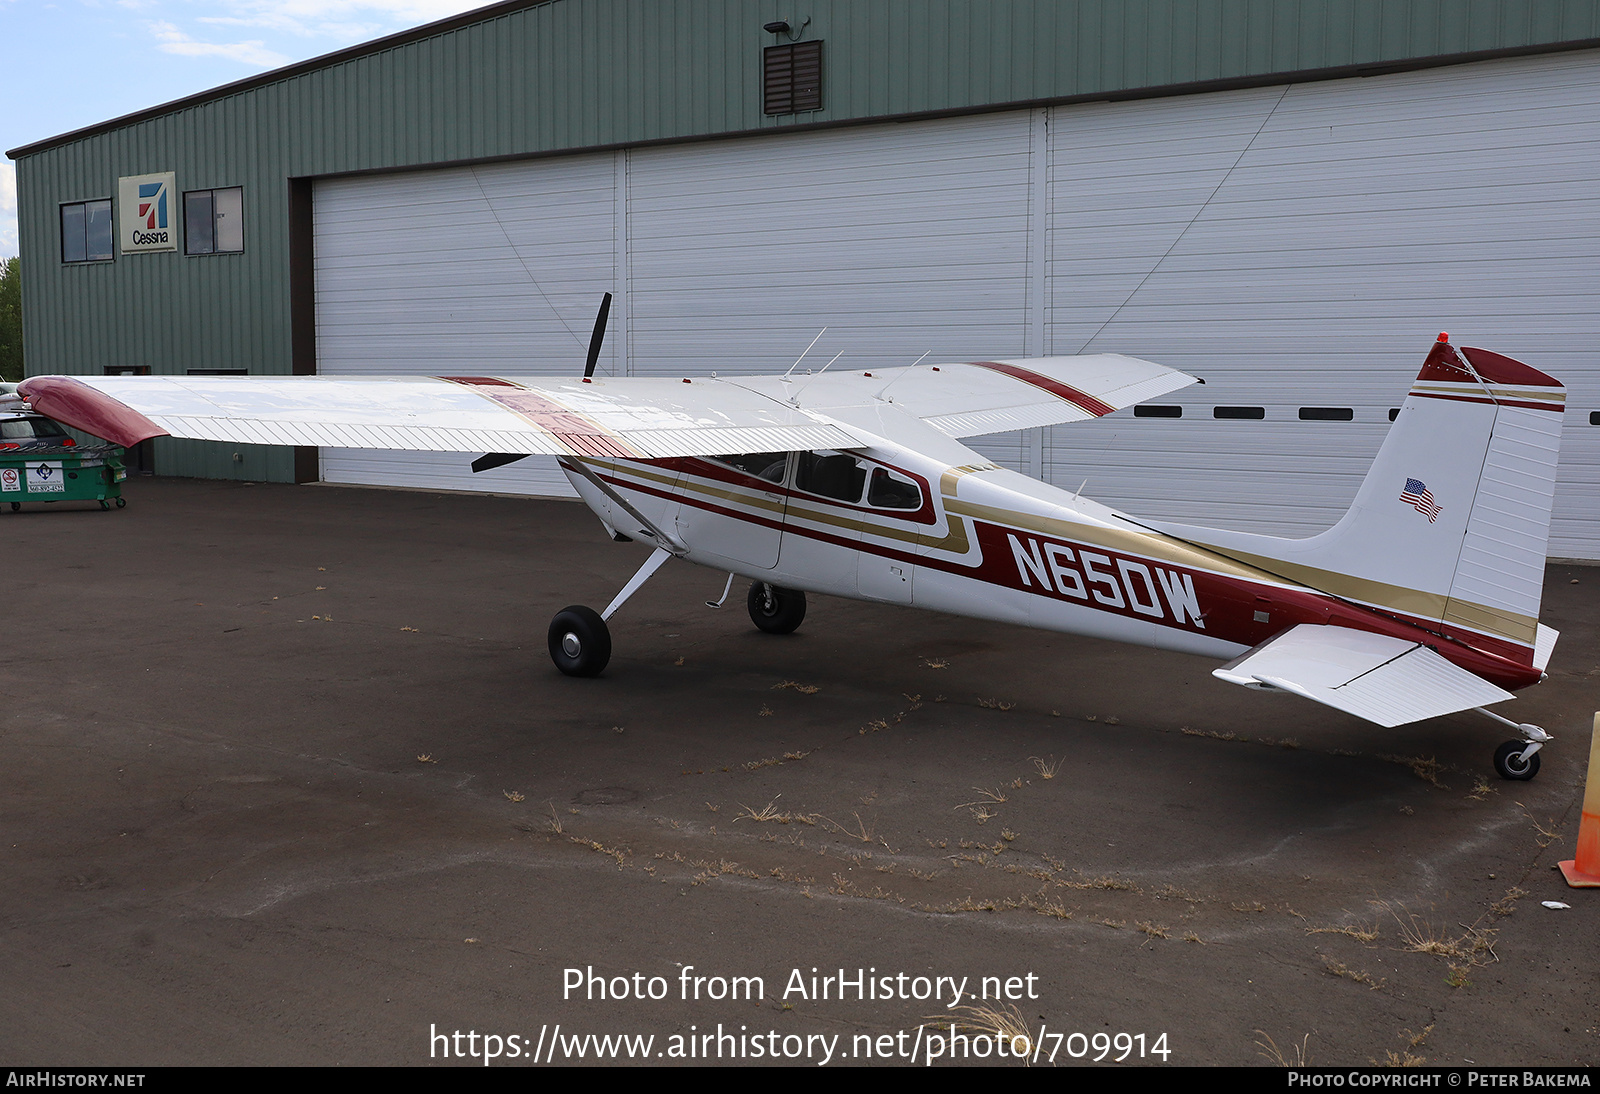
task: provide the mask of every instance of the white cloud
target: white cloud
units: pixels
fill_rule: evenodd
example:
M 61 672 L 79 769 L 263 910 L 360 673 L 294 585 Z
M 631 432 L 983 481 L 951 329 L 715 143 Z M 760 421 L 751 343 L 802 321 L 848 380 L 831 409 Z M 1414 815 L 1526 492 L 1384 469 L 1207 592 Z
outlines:
M 0 161 L 0 259 L 18 256 L 18 234 L 15 166 L 10 161 Z
M 197 41 L 170 23 L 157 23 L 151 25 L 151 31 L 162 43 L 159 48 L 165 52 L 183 56 L 215 56 L 262 68 L 271 68 L 289 64 L 290 58 L 267 48 L 262 39 L 231 43 L 213 43 Z
M 422 24 L 483 6 L 484 0 L 232 0 L 225 5 L 234 14 L 199 17 L 200 22 L 218 25 L 253 27 L 305 37 L 359 40 Z

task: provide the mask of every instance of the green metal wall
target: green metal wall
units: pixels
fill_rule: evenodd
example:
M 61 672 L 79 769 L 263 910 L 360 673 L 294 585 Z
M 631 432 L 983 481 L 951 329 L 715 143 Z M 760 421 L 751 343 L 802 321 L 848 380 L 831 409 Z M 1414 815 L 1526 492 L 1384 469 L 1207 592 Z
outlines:
M 1189 85 L 1313 78 L 1367 66 L 1409 66 L 1434 58 L 1568 46 L 1600 40 L 1600 0 L 813 0 L 792 5 L 771 0 L 553 0 L 485 9 L 480 20 L 381 48 L 356 50 L 157 115 L 16 150 L 29 373 L 99 372 L 108 364 L 147 364 L 157 373 L 221 367 L 280 374 L 290 372 L 288 179 L 736 134 L 777 128 L 986 109 L 1031 102 L 1187 90 Z M 58 203 L 114 196 L 118 176 L 176 171 L 178 191 L 240 185 L 245 193 L 245 252 L 233 255 L 119 254 L 113 263 L 61 264 Z M 823 111 L 767 119 L 759 102 L 761 49 L 781 40 L 761 29 L 765 21 L 808 17 L 804 38 L 825 41 Z M 166 441 L 156 457 L 162 473 L 288 480 L 293 475 L 288 451 Z

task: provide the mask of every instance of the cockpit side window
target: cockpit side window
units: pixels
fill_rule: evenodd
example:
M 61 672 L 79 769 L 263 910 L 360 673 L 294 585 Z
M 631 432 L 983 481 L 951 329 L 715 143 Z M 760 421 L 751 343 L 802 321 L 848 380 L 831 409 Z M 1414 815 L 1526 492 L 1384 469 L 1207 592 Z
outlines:
M 882 508 L 917 510 L 922 506 L 921 491 L 915 483 L 886 468 L 876 466 L 872 472 L 867 500 L 870 506 Z
M 788 453 L 784 452 L 736 454 L 716 457 L 717 461 L 735 468 L 755 477 L 774 484 L 780 484 L 784 481 L 788 458 Z
M 866 470 L 855 457 L 839 452 L 799 452 L 795 481 L 796 488 L 820 496 L 844 502 L 856 503 L 860 501 L 866 478 Z

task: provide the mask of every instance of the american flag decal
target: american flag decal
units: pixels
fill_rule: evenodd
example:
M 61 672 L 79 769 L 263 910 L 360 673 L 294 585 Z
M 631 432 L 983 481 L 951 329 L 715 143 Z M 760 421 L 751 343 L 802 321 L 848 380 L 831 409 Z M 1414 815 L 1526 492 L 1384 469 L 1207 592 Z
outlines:
M 1434 523 L 1442 508 L 1435 501 L 1431 492 L 1422 481 L 1412 478 L 1407 478 L 1404 488 L 1398 499 L 1409 504 L 1419 512 L 1427 516 L 1430 523 Z

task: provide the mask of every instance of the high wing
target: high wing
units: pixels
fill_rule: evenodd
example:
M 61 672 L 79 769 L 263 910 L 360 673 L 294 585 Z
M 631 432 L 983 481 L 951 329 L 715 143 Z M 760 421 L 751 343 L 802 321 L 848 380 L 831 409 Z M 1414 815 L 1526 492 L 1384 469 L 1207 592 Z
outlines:
M 733 378 L 732 382 L 826 415 L 831 410 L 887 402 L 955 439 L 1093 419 L 1199 382 L 1195 377 L 1143 360 L 1118 354 L 1088 355 L 951 363 L 821 374 L 817 376 Z
M 1212 672 L 1218 678 L 1240 685 L 1281 689 L 1355 715 L 1387 728 L 1511 699 L 1514 695 L 1455 665 L 1422 643 L 1343 627 L 1301 623 Z
M 237 443 L 644 459 L 760 451 L 860 448 L 870 440 L 828 414 L 828 410 L 888 403 L 954 438 L 1085 420 L 1193 383 L 1193 377 L 1121 354 L 946 364 L 811 376 L 710 378 L 394 377 L 32 377 L 17 387 L 32 409 L 88 433 L 125 445 L 160 435 Z
M 797 408 L 715 379 L 671 380 L 654 378 L 582 379 L 469 377 L 353 378 L 315 377 L 34 377 L 17 388 L 35 411 L 121 445 L 160 435 L 225 442 L 451 452 L 486 452 L 631 459 L 860 446 L 865 442 L 851 431 Z

